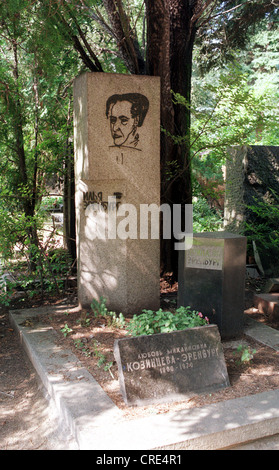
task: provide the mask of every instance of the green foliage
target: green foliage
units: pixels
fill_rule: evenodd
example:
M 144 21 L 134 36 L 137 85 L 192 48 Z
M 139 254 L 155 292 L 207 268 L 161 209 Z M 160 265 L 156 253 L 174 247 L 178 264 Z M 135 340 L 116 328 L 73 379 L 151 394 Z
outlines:
M 279 236 L 278 232 L 279 216 L 279 196 L 274 191 L 270 191 L 269 195 L 270 196 L 262 199 L 258 198 L 254 198 L 255 202 L 253 205 L 248 205 L 249 215 L 248 219 L 245 223 L 243 229 L 243 234 L 247 237 L 248 249 L 252 253 L 252 242 L 255 241 L 260 257 L 264 263 L 264 269 L 267 275 L 279 275 L 279 267 L 278 263 L 279 249 Z
M 64 337 L 66 337 L 72 333 L 74 331 L 68 326 L 67 322 L 64 326 L 64 327 L 61 328 L 61 332 L 63 333 Z
M 14 273 L 16 282 L 25 292 L 27 299 L 39 294 L 42 296 L 62 292 L 64 287 L 62 278 L 69 273 L 71 261 L 63 249 L 56 250 L 55 230 L 45 227 L 47 213 L 40 209 L 43 196 L 47 194 L 45 182 L 54 174 L 63 178 L 65 151 L 69 135 L 69 112 L 71 108 L 72 93 L 69 83 L 78 70 L 71 51 L 65 49 L 66 41 L 59 36 L 55 36 L 50 15 L 44 15 L 39 7 L 25 0 L 7 1 L 0 4 L 0 13 L 2 33 L 0 37 L 0 218 L 0 254 L 5 270 Z M 10 303 L 13 285 L 8 292 L 3 294 L 3 301 Z
M 85 346 L 84 341 L 83 343 L 82 339 L 76 339 L 78 340 L 74 340 L 74 344 L 76 349 L 80 350 L 84 356 L 89 357 L 93 354 L 92 353 L 89 347 Z
M 132 336 L 149 335 L 159 333 L 166 333 L 178 330 L 184 330 L 184 329 L 207 325 L 208 323 L 208 319 L 202 315 L 202 313 L 190 309 L 190 307 L 181 307 L 172 312 L 160 309 L 156 312 L 149 310 L 143 310 L 143 313 L 139 315 L 134 315 L 130 321 L 127 328 Z
M 50 249 L 46 251 L 45 255 L 47 259 L 47 265 L 52 274 L 55 274 L 61 277 L 64 277 L 69 273 L 71 265 L 71 261 L 72 261 L 66 249 L 59 247 L 61 248 L 50 248 Z
M 230 60 L 217 62 L 206 72 L 201 72 L 203 60 L 203 54 L 210 42 L 209 37 L 203 45 L 196 46 L 194 50 L 192 100 L 192 135 L 191 142 L 193 154 L 193 170 L 195 176 L 202 175 L 212 180 L 222 179 L 221 167 L 225 162 L 227 146 L 244 144 L 259 145 L 278 145 L 279 133 L 279 95 L 278 91 L 279 79 L 278 61 L 279 57 L 278 41 L 279 37 L 278 19 L 274 16 L 265 15 L 264 19 L 255 23 L 253 27 L 242 32 L 239 39 L 246 36 L 247 42 L 241 51 L 238 47 L 229 51 Z M 211 42 L 212 59 L 211 64 L 215 62 L 214 55 L 222 54 L 222 50 L 218 51 L 224 38 L 220 38 L 221 43 Z M 234 27 L 233 15 L 232 22 L 223 27 Z M 205 66 L 210 62 L 209 57 L 205 56 Z M 209 33 L 215 35 L 217 31 L 213 30 Z M 254 17 L 251 13 L 248 23 Z
M 108 312 L 108 310 L 106 306 L 106 300 L 105 298 L 101 296 L 99 301 L 95 299 L 92 300 L 91 304 L 91 308 L 95 317 L 104 316 L 104 317 L 107 316 Z
M 279 125 L 279 114 L 275 112 L 274 102 L 270 102 L 269 90 L 265 90 L 260 94 L 250 87 L 248 74 L 243 72 L 237 65 L 233 64 L 221 73 L 215 70 L 202 85 L 200 83 L 197 90 L 199 94 L 193 99 L 192 112 L 191 146 L 194 158 L 198 157 L 199 169 L 206 172 L 207 165 L 211 161 L 223 163 L 226 152 L 227 146 L 256 143 L 256 137 L 255 130 L 261 129 L 262 133 L 264 129 L 269 130 Z
M 63 178 L 67 144 L 69 139 L 69 131 L 72 94 L 71 79 L 79 71 L 71 50 L 66 48 L 67 41 L 59 35 L 54 35 L 54 27 L 49 10 L 47 15 L 40 1 L 40 6 L 25 0 L 7 1 L 0 4 L 0 13 L 2 33 L 0 37 L 0 214 L 0 255 L 6 266 L 10 268 L 9 263 L 20 258 L 28 261 L 24 275 L 30 282 L 39 278 L 42 290 L 51 291 L 54 285 L 57 291 L 60 287 L 53 275 L 64 275 L 68 270 L 68 261 L 49 252 L 54 233 L 50 234 L 45 244 L 43 234 L 45 214 L 40 209 L 42 197 L 47 194 L 45 184 L 53 174 Z
M 99 344 L 95 339 L 93 342 L 90 346 L 86 346 L 86 345 L 83 340 L 84 339 L 76 339 L 75 341 L 74 339 L 74 344 L 75 348 L 79 350 L 85 357 L 89 357 L 93 356 L 97 358 L 97 365 L 99 368 L 103 368 L 104 371 L 108 371 L 112 377 L 113 378 L 114 378 L 111 370 L 113 363 L 112 361 L 108 361 L 106 355 L 99 351 Z
M 222 213 L 218 209 L 218 199 L 222 196 L 223 174 L 223 168 L 226 162 L 228 146 L 253 144 L 276 145 L 278 141 L 279 115 L 278 106 L 279 96 L 272 83 L 266 79 L 265 86 L 251 86 L 250 75 L 239 66 L 234 63 L 229 66 L 224 67 L 222 71 L 216 69 L 210 72 L 201 81 L 199 76 L 194 75 L 193 95 L 192 104 L 190 108 L 192 117 L 190 142 L 188 136 L 182 137 L 171 136 L 178 145 L 183 141 L 190 144 L 192 167 L 193 205 L 193 218 L 194 231 L 213 231 L 222 229 Z M 188 109 L 189 105 L 186 99 L 178 94 L 174 94 L 174 101 Z M 169 169 L 170 178 L 174 177 L 177 171 L 176 162 L 172 162 L 171 169 Z
M 111 370 L 113 363 L 112 361 L 108 361 L 105 355 L 99 351 L 98 344 L 96 340 L 94 343 L 94 356 L 99 359 L 98 360 L 97 365 L 100 369 L 102 366 L 104 371 L 109 371 L 110 375 L 111 375 L 113 379 L 114 377 Z
M 278 91 L 279 83 L 279 70 L 278 66 L 279 54 L 279 47 L 278 49 L 279 40 L 278 17 L 273 19 L 267 18 L 256 25 L 253 32 L 249 37 L 249 41 L 244 51 L 240 53 L 241 63 L 243 71 L 248 74 L 250 87 L 259 98 L 263 97 L 264 101 L 267 102 L 270 110 L 273 114 L 278 116 L 278 107 L 279 95 Z M 257 128 L 254 139 L 264 145 L 278 145 L 279 134 L 278 121 L 277 125 L 271 126 L 267 129 L 263 128 Z
M 10 307 L 9 306 L 10 304 L 10 300 L 13 292 L 13 284 L 7 277 L 3 276 L 1 276 L 0 279 L 0 306 Z
M 175 310 L 175 312 L 164 311 L 160 309 L 156 312 L 149 310 L 143 310 L 142 314 L 138 315 L 134 315 L 132 319 L 127 323 L 124 317 L 120 312 L 119 316 L 114 312 L 108 311 L 105 298 L 101 297 L 100 302 L 93 300 L 91 306 L 95 317 L 103 317 L 108 321 L 108 326 L 112 326 L 118 328 L 126 328 L 132 336 L 155 334 L 156 333 L 163 333 L 206 325 L 208 324 L 208 319 L 202 315 L 202 313 L 190 309 L 190 307 L 181 307 Z
M 91 317 L 89 312 L 86 312 L 84 318 L 84 314 L 80 321 L 81 325 L 81 326 L 88 327 L 90 326 L 91 322 Z
M 29 299 L 35 296 L 43 297 L 63 293 L 65 285 L 65 280 L 70 273 L 72 261 L 67 251 L 63 248 L 57 246 L 57 241 L 54 236 L 54 232 L 44 239 L 44 232 L 39 218 L 28 218 L 21 214 L 16 215 L 4 209 L 0 209 L 0 222 L 2 225 L 0 232 L 0 254 L 2 262 L 2 271 L 10 273 L 14 279 L 13 281 L 8 281 L 6 285 L 6 291 L 1 294 L 1 303 L 10 304 L 13 299 L 12 292 L 19 288 L 25 294 L 24 298 Z M 38 236 L 34 242 L 29 234 L 35 219 L 36 227 L 40 229 Z
M 265 0 L 237 1 L 225 0 L 215 4 L 214 14 L 211 16 L 210 25 L 205 21 L 199 31 L 196 42 L 199 46 L 199 59 L 198 64 L 201 71 L 205 73 L 213 67 L 223 67 L 228 61 L 233 60 L 237 56 L 238 60 L 241 60 L 240 52 L 243 51 L 246 56 L 253 56 L 257 48 L 253 40 L 254 33 L 259 33 L 265 36 L 264 31 L 278 31 L 278 4 L 275 2 L 268 2 Z M 265 42 L 261 51 L 263 56 L 267 45 Z
M 81 338 L 74 340 L 74 344 L 75 348 L 81 352 L 85 357 L 90 357 L 94 356 L 97 360 L 97 365 L 99 368 L 103 368 L 104 371 L 108 371 L 112 377 L 113 379 L 114 377 L 112 373 L 111 368 L 113 366 L 113 362 L 108 360 L 105 354 L 102 353 L 99 349 L 99 345 L 98 341 L 95 340 L 91 342 L 92 343 L 88 345 L 83 341 L 87 341 L 84 339 L 79 339 Z
M 92 300 L 91 304 L 91 308 L 95 317 L 104 317 L 107 321 L 108 326 L 111 326 L 117 328 L 124 328 L 126 323 L 125 319 L 122 313 L 117 314 L 117 313 L 113 311 L 109 311 L 107 307 L 106 306 L 106 300 L 105 298 L 101 296 L 99 302 L 95 299 Z
M 239 359 L 238 362 L 243 365 L 245 364 L 249 364 L 253 359 L 256 352 L 256 349 L 251 349 L 251 347 L 249 345 L 248 347 L 241 345 L 239 345 L 237 349 L 237 354 L 239 355 Z
M 211 232 L 221 230 L 223 229 L 223 220 L 222 213 L 216 209 L 210 207 L 206 199 L 202 197 L 194 197 L 193 202 L 193 233 L 204 232 Z

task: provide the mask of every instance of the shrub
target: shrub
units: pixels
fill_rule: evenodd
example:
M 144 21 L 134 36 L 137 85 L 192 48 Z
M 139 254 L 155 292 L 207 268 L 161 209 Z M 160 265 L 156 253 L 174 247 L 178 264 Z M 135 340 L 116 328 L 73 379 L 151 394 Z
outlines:
M 193 310 L 189 307 L 180 307 L 175 310 L 175 312 L 165 311 L 160 309 L 156 312 L 149 310 L 143 310 L 143 313 L 138 315 L 134 315 L 130 321 L 127 329 L 132 336 L 149 335 L 159 333 L 166 333 L 179 330 L 207 325 L 209 322 L 206 316 L 205 318 L 202 313 Z

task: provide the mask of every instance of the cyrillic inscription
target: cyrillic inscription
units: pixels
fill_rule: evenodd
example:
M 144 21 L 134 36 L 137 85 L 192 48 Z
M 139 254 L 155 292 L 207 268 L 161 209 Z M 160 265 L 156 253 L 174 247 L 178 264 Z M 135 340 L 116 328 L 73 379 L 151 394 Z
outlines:
M 103 192 L 88 191 L 83 193 L 83 201 L 84 209 L 85 211 L 89 204 L 97 204 L 101 205 L 100 210 L 117 210 L 119 206 L 121 203 L 122 193 L 118 192 L 113 192 L 115 193 L 111 196 L 114 200 L 112 202 L 104 201 L 103 198 Z
M 123 365 L 123 370 L 131 371 L 130 372 L 141 369 L 141 370 L 153 368 L 159 368 L 160 373 L 164 374 L 168 372 L 173 372 L 175 368 L 185 369 L 185 365 L 181 365 L 186 362 L 188 367 L 193 367 L 195 362 L 196 361 L 209 359 L 220 354 L 217 347 L 212 348 L 204 344 L 196 344 L 196 345 L 177 347 L 167 351 L 166 355 L 161 351 L 150 351 L 146 353 L 142 353 L 138 355 L 138 360 L 133 362 L 129 362 L 125 365 Z
M 191 249 L 186 251 L 186 262 L 185 266 L 188 268 L 193 268 L 217 270 L 222 270 L 223 262 L 223 248 L 220 246 L 193 246 Z
M 114 351 L 119 373 L 120 388 L 124 399 L 127 404 L 158 403 L 164 401 L 181 400 L 188 393 L 210 391 L 224 387 L 229 386 L 229 382 L 218 327 L 213 325 L 180 331 L 116 340 Z

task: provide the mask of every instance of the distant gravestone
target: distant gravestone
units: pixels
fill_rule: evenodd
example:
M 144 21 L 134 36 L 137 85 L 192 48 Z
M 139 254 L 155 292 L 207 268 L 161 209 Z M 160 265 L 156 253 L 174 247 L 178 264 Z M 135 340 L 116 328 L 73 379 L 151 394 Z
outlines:
M 144 308 L 159 309 L 160 255 L 160 239 L 152 239 L 150 235 L 141 240 L 137 223 L 141 205 L 160 204 L 160 78 L 155 77 L 102 73 L 84 73 L 76 79 L 74 85 L 74 132 L 75 148 L 76 224 L 78 284 L 78 296 L 80 305 L 87 308 L 94 299 L 105 298 L 110 309 L 122 313 L 139 313 Z
M 213 391 L 230 386 L 218 329 L 214 324 L 204 327 L 191 328 L 187 330 L 121 339 L 115 341 L 114 352 L 118 367 L 120 387 L 125 403 L 129 405 L 137 405 L 184 400 L 192 394 Z
M 193 244 L 191 249 L 179 252 L 178 306 L 189 306 L 193 309 L 200 311 L 209 318 L 210 323 L 217 324 L 222 338 L 230 338 L 242 334 L 243 330 L 245 290 L 246 258 L 246 237 L 227 232 L 206 232 L 193 235 Z
M 274 292 L 279 293 L 279 278 L 270 278 L 266 283 L 266 284 L 264 287 L 264 292 L 267 293 L 272 293 Z
M 271 293 L 263 293 L 256 295 L 254 295 L 254 306 L 258 309 L 260 313 L 262 313 L 267 317 L 269 321 L 273 322 L 278 322 L 279 318 L 279 293 L 273 293 L 275 292 Z
M 253 215 L 249 206 L 257 205 L 257 201 L 265 201 L 269 203 L 273 192 L 279 194 L 279 180 L 277 176 L 279 169 L 279 146 L 236 146 L 229 149 L 226 164 L 226 189 L 225 200 L 224 221 L 225 229 L 230 232 L 238 233 L 245 228 L 245 221 L 253 222 Z
M 279 273 L 278 258 L 279 253 L 277 241 L 277 229 L 275 220 L 272 214 L 278 204 L 279 184 L 278 171 L 279 173 L 279 146 L 236 146 L 229 149 L 226 164 L 226 183 L 224 217 L 224 226 L 227 231 L 236 233 L 249 234 L 248 224 L 253 227 L 257 227 L 264 226 L 261 237 L 255 235 L 253 242 L 253 247 L 249 247 L 250 254 L 255 257 L 260 256 L 260 265 L 256 262 L 261 272 L 263 271 L 266 276 L 274 276 L 278 277 Z M 252 210 L 253 206 L 256 210 Z

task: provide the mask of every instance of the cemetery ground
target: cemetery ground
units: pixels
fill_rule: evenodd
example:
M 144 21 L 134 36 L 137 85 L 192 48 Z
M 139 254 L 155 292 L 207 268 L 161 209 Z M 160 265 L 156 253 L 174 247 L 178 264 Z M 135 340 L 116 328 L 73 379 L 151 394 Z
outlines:
M 43 315 L 43 322 L 52 326 L 57 332 L 57 344 L 71 349 L 85 367 L 92 375 L 112 400 L 122 411 L 126 419 L 133 419 L 140 417 L 196 407 L 201 407 L 209 404 L 269 391 L 279 388 L 279 354 L 271 348 L 244 335 L 240 338 L 228 341 L 223 341 L 224 355 L 231 386 L 211 393 L 205 393 L 186 398 L 184 401 L 142 406 L 126 406 L 119 389 L 117 366 L 114 359 L 113 348 L 115 339 L 125 337 L 127 333 L 126 329 L 119 326 L 113 317 L 103 316 L 95 317 L 90 309 L 81 311 L 77 307 L 69 308 L 67 304 L 76 305 L 76 292 L 72 289 L 68 297 L 48 299 L 44 304 L 65 305 L 59 313 L 55 314 Z M 1 383 L 0 398 L 1 406 L 8 409 L 12 407 L 19 420 L 23 413 L 30 418 L 34 397 L 42 400 L 38 394 L 35 376 L 25 360 L 19 341 L 9 322 L 8 312 L 2 309 L 0 313 L 0 341 L 2 361 L 5 360 L 0 372 Z M 264 279 L 253 279 L 246 282 L 246 314 L 279 330 L 279 323 L 270 323 L 266 317 L 253 308 L 253 295 L 261 290 L 264 283 Z M 177 284 L 170 285 L 167 279 L 161 279 L 161 306 L 169 310 L 176 302 Z M 2 418 L 2 430 L 9 435 L 9 426 L 16 426 L 9 411 L 7 420 Z M 34 300 L 30 303 L 21 306 L 28 308 L 32 307 L 37 308 L 41 305 Z M 29 325 L 27 318 L 25 326 L 33 327 L 34 317 Z M 38 443 L 39 448 L 44 444 Z M 36 415 L 36 406 L 33 411 Z
M 127 406 L 124 402 L 119 387 L 117 365 L 114 358 L 113 349 L 115 339 L 122 338 L 128 334 L 125 328 L 119 328 L 113 318 L 104 316 L 94 317 L 93 312 L 88 309 L 81 312 L 76 309 L 72 310 L 65 308 L 65 312 L 55 315 L 46 316 L 44 321 L 51 325 L 59 334 L 59 343 L 69 347 L 78 357 L 116 405 L 120 408 L 128 419 L 145 416 L 151 413 L 164 413 L 169 411 L 202 406 L 213 403 L 279 388 L 279 353 L 270 348 L 259 343 L 244 335 L 232 341 L 223 341 L 224 355 L 231 386 L 216 392 L 196 395 L 182 402 L 176 402 L 143 406 Z M 279 324 L 270 323 L 266 317 L 260 314 L 253 307 L 253 294 L 261 288 L 263 281 L 251 280 L 247 282 L 246 299 L 247 314 L 279 330 Z M 177 283 L 171 286 L 166 280 L 161 278 L 161 307 L 170 310 L 176 302 Z

